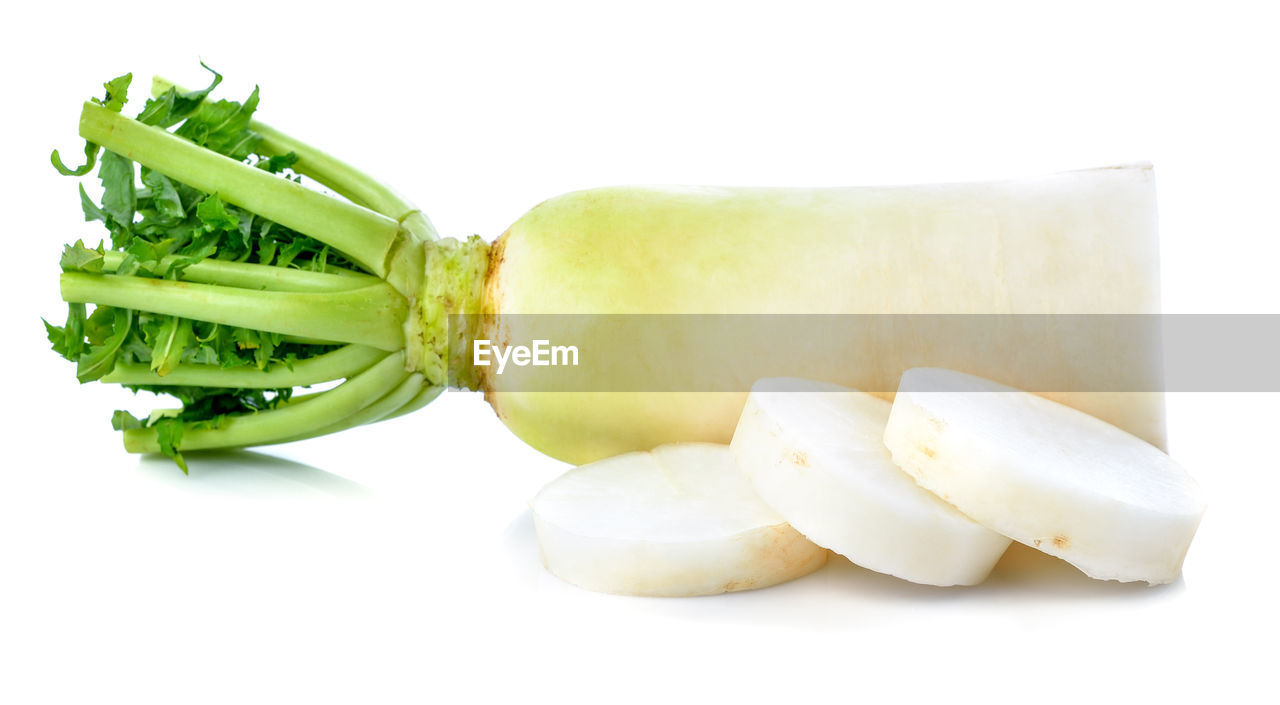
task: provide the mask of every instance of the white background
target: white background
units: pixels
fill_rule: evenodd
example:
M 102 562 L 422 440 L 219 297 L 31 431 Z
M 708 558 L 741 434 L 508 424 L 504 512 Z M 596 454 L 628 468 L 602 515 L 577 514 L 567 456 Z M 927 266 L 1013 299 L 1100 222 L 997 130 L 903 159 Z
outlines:
M 118 388 L 76 385 L 71 367 L 48 351 L 39 316 L 61 319 L 56 263 L 62 242 L 100 234 L 80 219 L 74 183 L 47 166 L 51 146 L 77 155 L 76 112 L 103 80 L 126 71 L 200 84 L 199 57 L 227 75 L 225 96 L 262 84 L 261 118 L 356 162 L 418 200 L 443 234 L 495 236 L 536 202 L 569 189 L 634 182 L 763 185 L 855 185 L 1015 176 L 1141 160 L 1157 165 L 1167 312 L 1278 312 L 1277 70 L 1280 54 L 1266 3 L 1209 3 L 645 3 L 384 5 L 366 0 L 277 10 L 273 3 L 33 3 L 12 7 L 0 31 L 4 75 L 3 146 L 3 468 L 0 472 L 0 702 L 576 702 L 990 700 L 1015 702 L 1230 699 L 1269 686 L 1276 649 L 1276 395 L 1176 394 L 1170 400 L 1171 452 L 1201 480 L 1211 505 L 1178 583 L 1158 589 L 1089 581 L 1065 564 L 1016 546 L 985 585 L 971 589 L 922 588 L 836 562 L 810 578 L 764 591 L 682 601 L 609 597 L 567 587 L 541 570 L 525 502 L 564 467 L 522 446 L 476 395 L 452 392 L 411 417 L 306 443 L 196 459 L 187 478 L 165 460 L 125 455 L 107 423 L 111 409 L 140 403 Z

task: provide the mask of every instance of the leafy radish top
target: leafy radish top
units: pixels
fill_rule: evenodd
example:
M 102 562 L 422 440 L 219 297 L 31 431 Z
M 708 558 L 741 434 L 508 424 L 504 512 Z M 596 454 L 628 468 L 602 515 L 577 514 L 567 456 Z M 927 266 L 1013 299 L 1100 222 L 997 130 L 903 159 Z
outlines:
M 102 224 L 110 240 L 91 247 L 79 241 L 65 247 L 61 260 L 62 271 L 177 280 L 189 266 L 209 259 L 318 272 L 366 272 L 360 266 L 322 242 L 223 201 L 217 193 L 203 192 L 146 167 L 140 168 L 128 158 L 87 141 L 85 165 L 69 170 L 54 150 L 51 162 L 63 175 L 84 176 L 96 166 L 103 193 L 96 203 L 81 186 L 78 192 L 85 219 Z M 76 364 L 81 383 L 101 379 L 121 364 L 140 364 L 163 376 L 181 364 L 213 365 L 223 369 L 286 366 L 336 350 L 338 345 L 305 341 L 276 333 L 98 304 L 89 314 L 84 303 L 71 303 L 63 327 L 44 322 L 54 351 Z M 214 78 L 205 89 L 184 92 L 174 87 L 147 101 L 136 118 L 141 123 L 166 129 L 202 147 L 286 179 L 302 181 L 291 169 L 299 157 L 293 153 L 261 157 L 256 150 L 261 138 L 249 125 L 259 100 L 257 87 L 243 102 L 207 99 L 223 78 L 209 68 Z M 182 411 L 142 420 L 116 410 L 111 423 L 118 430 L 154 427 L 159 449 L 187 469 L 178 448 L 184 429 L 215 427 L 230 415 L 273 408 L 289 400 L 294 388 L 247 388 L 126 383 L 127 387 L 171 395 L 182 402 Z M 107 81 L 105 97 L 92 101 L 118 114 L 127 104 L 131 73 Z

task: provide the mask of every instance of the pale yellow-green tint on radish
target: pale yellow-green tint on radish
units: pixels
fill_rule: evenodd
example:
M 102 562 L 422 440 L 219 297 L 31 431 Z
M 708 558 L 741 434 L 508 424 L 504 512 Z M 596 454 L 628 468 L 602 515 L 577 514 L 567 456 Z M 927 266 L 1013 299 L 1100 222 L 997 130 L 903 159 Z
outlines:
M 1154 182 L 1150 166 L 1138 165 L 991 183 L 842 189 L 762 189 L 675 187 L 606 188 L 572 193 L 542 203 L 512 225 L 495 246 L 483 303 L 485 312 L 501 314 L 718 313 L 1020 313 L 1157 313 L 1160 307 Z M 804 376 L 866 390 L 892 390 L 904 368 L 936 363 L 1000 379 L 1006 363 L 983 350 L 959 361 L 951 349 L 920 349 L 905 341 L 898 352 L 852 362 L 859 340 L 838 340 L 822 349 L 791 350 L 787 341 L 760 339 L 731 355 L 728 373 L 741 379 L 736 393 L 547 393 L 505 388 L 503 376 L 488 374 L 483 385 L 503 422 L 531 445 L 555 457 L 578 463 L 674 441 L 728 442 L 754 379 L 796 371 L 777 369 L 778 360 L 788 356 L 805 364 Z M 1074 393 L 1046 394 L 1108 421 L 1158 445 L 1164 445 L 1163 399 L 1158 393 Z M 573 341 L 583 356 L 608 345 L 607 330 L 584 327 Z M 1147 375 L 1160 369 L 1158 339 L 1138 354 Z M 655 369 L 676 389 L 690 369 Z

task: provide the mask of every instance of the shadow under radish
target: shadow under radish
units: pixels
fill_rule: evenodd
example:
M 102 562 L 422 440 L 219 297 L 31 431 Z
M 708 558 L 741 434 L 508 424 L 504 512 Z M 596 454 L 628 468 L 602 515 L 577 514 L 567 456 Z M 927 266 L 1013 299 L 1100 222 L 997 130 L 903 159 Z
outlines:
M 156 455 L 145 455 L 139 458 L 138 470 L 149 479 L 177 489 L 203 493 L 218 493 L 261 498 L 284 497 L 326 497 L 344 500 L 360 500 L 374 497 L 371 489 L 357 482 L 304 463 L 260 452 L 243 450 L 212 450 L 185 453 L 190 473 L 186 475 L 167 457 Z

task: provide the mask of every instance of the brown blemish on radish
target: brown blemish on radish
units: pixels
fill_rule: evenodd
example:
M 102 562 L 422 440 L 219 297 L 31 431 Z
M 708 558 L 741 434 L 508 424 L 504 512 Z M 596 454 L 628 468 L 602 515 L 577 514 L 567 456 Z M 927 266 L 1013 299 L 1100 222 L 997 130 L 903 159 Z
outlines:
M 1068 536 L 1060 534 L 1053 537 L 1049 540 L 1056 549 L 1067 549 L 1070 545 L 1070 540 Z M 1034 547 L 1040 548 L 1044 540 L 1040 539 L 1034 539 L 1033 542 Z
M 510 233 L 509 229 L 492 243 L 488 249 L 485 275 L 480 306 L 480 312 L 491 316 L 500 312 L 503 296 L 500 283 L 502 278 L 502 266 L 506 260 L 505 249 Z
M 721 589 L 725 592 L 729 592 L 752 589 L 758 581 L 752 577 L 751 579 L 741 580 L 733 580 L 726 583 Z

